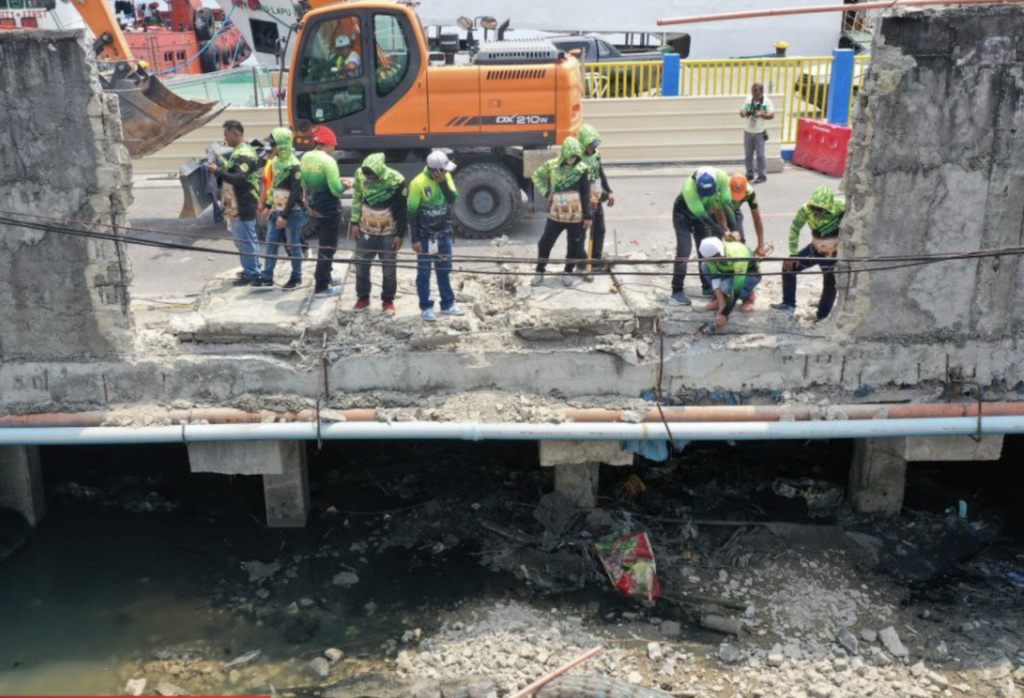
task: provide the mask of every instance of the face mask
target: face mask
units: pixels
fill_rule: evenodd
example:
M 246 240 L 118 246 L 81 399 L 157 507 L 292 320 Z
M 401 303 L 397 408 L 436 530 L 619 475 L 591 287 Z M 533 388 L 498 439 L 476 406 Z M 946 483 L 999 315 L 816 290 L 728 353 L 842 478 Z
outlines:
M 578 163 L 578 158 L 575 156 L 569 158 L 565 161 L 567 165 L 572 166 L 573 166 Z

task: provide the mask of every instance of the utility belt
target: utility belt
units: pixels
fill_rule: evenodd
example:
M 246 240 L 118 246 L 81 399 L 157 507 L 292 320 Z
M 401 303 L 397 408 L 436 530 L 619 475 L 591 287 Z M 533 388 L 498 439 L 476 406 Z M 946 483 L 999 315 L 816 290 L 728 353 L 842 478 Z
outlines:
M 373 236 L 380 236 L 395 235 L 397 231 L 397 223 L 390 207 L 382 208 L 375 208 L 363 203 L 361 209 L 361 213 L 359 225 L 361 232 Z
M 551 196 L 548 218 L 556 222 L 566 224 L 579 223 L 583 221 L 583 215 L 582 200 L 577 190 L 568 190 L 566 191 L 554 192 Z
M 221 206 L 224 217 L 229 220 L 239 218 L 237 198 L 234 186 L 225 182 L 222 186 L 221 199 Z
M 812 236 L 812 248 L 819 254 L 826 257 L 837 257 L 839 240 L 838 236 L 826 237 L 822 237 Z
M 291 196 L 291 189 L 275 188 L 272 192 L 272 210 L 278 214 L 284 211 Z M 295 205 L 294 209 L 304 209 L 300 198 Z
M 603 193 L 603 191 L 600 179 L 590 181 L 590 200 L 592 209 L 596 209 L 596 207 L 600 205 Z

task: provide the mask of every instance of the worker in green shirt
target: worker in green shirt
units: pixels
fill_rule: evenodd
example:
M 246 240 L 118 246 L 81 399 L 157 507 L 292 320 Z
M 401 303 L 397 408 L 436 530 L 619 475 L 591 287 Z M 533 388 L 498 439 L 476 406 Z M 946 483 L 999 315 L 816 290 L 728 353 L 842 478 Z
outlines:
M 435 151 L 428 155 L 425 169 L 410 183 L 408 201 L 408 216 L 413 248 L 417 253 L 417 275 L 416 284 L 422 318 L 429 323 L 437 320 L 433 309 L 434 303 L 430 296 L 430 284 L 431 268 L 435 270 L 440 298 L 440 311 L 442 315 L 457 316 L 465 315 L 465 311 L 457 305 L 451 284 L 453 221 L 451 208 L 456 202 L 458 193 L 451 173 L 456 167 L 442 151 Z
M 821 266 L 823 278 L 823 288 L 818 304 L 816 319 L 820 321 L 828 317 L 833 307 L 837 292 L 834 271 L 838 247 L 840 226 L 846 210 L 845 200 L 835 197 L 832 187 L 822 184 L 813 192 L 809 201 L 799 209 L 792 222 L 789 234 L 789 249 L 790 259 L 783 263 L 783 302 L 772 305 L 772 308 L 792 314 L 796 306 L 796 274 L 815 266 Z M 811 229 L 812 243 L 799 250 L 799 235 L 805 224 Z
M 723 241 L 714 237 L 707 237 L 700 243 L 699 252 L 704 259 L 701 265 L 703 273 L 710 281 L 715 297 L 707 306 L 708 310 L 716 311 L 715 330 L 722 329 L 726 324 L 737 303 L 741 303 L 741 312 L 751 312 L 754 308 L 756 288 L 762 277 L 750 268 L 752 253 L 742 242 Z
M 384 153 L 372 153 L 365 158 L 357 173 L 353 195 L 350 234 L 357 244 L 355 256 L 357 278 L 356 283 L 357 300 L 353 310 L 364 310 L 369 306 L 372 287 L 370 274 L 372 262 L 376 257 L 380 257 L 383 279 L 381 297 L 383 311 L 389 315 L 395 312 L 394 302 L 397 291 L 397 252 L 402 246 L 407 226 L 407 205 L 408 189 L 404 175 L 386 165 Z
M 701 242 L 708 237 L 722 238 L 724 233 L 718 215 L 724 216 L 728 230 L 735 230 L 735 220 L 732 207 L 728 204 L 729 194 L 729 176 L 718 168 L 702 167 L 684 181 L 680 194 L 674 202 L 672 216 L 677 244 L 672 280 L 670 305 L 689 306 L 692 302 L 683 290 L 689 258 L 694 244 L 699 248 Z M 710 281 L 701 273 L 701 282 L 704 295 L 708 297 L 713 295 Z
M 535 171 L 531 178 L 535 188 L 548 202 L 548 218 L 541 238 L 538 244 L 538 261 L 535 275 L 531 280 L 531 285 L 538 286 L 543 283 L 548 259 L 555 243 L 563 230 L 567 233 L 567 253 L 562 282 L 564 286 L 572 286 L 574 271 L 577 275 L 585 276 L 587 254 L 585 245 L 586 235 L 593 222 L 589 178 L 589 168 L 583 160 L 583 149 L 576 138 L 570 136 L 564 140 L 558 157 L 546 161 Z
M 300 172 L 308 210 L 311 236 L 316 235 L 318 242 L 317 261 L 314 274 L 314 294 L 324 296 L 340 295 L 340 284 L 334 284 L 331 275 L 334 257 L 337 249 L 341 220 L 341 209 L 340 198 L 347 185 L 340 177 L 338 166 L 333 154 L 337 143 L 337 137 L 331 129 L 321 125 L 313 132 L 314 149 L 304 154 L 300 162 Z

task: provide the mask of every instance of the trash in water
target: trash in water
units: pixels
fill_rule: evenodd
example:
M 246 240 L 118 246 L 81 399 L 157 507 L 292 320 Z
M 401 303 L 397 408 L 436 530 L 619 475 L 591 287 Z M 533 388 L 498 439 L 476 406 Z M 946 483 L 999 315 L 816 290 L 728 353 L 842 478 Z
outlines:
M 612 541 L 596 543 L 595 549 L 610 580 L 615 588 L 632 597 L 645 599 L 651 601 L 661 596 L 661 587 L 656 571 L 656 563 L 652 547 L 646 533 L 634 533 L 622 536 Z

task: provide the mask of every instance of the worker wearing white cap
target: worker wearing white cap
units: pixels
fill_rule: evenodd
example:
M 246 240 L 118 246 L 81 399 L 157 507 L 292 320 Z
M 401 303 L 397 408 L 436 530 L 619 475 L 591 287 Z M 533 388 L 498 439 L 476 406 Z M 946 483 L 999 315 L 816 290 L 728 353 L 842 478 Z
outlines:
M 749 270 L 753 253 L 742 242 L 724 241 L 716 237 L 706 237 L 699 245 L 700 256 L 705 259 L 701 264 L 702 272 L 710 282 L 715 297 L 705 308 L 716 312 L 715 329 L 723 329 L 737 302 L 741 301 L 741 312 L 750 312 L 754 309 L 755 295 L 754 291 L 761 279 L 760 275 Z
M 337 73 L 343 73 L 348 77 L 358 77 L 361 71 L 361 57 L 359 53 L 353 50 L 353 43 L 351 38 L 344 34 L 340 34 L 334 41 L 335 54 L 332 60 L 332 72 Z

